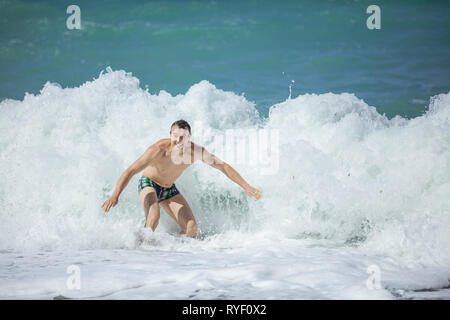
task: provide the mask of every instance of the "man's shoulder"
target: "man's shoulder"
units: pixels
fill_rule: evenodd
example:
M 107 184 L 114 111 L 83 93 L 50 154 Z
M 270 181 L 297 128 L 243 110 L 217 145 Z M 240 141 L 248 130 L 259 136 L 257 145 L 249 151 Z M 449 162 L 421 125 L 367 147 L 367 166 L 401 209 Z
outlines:
M 154 153 L 158 153 L 166 149 L 169 144 L 170 146 L 170 139 L 160 139 L 148 147 L 147 151 L 150 152 Z
M 194 152 L 202 152 L 205 148 L 201 145 L 198 144 L 191 141 L 190 144 L 191 142 L 191 150 Z
M 200 145 L 191 141 L 190 142 L 192 146 L 192 147 L 197 148 L 202 148 L 204 147 Z
M 170 145 L 170 139 L 166 138 L 164 138 L 159 140 L 152 145 L 154 145 L 158 147 L 167 147 L 165 146 Z

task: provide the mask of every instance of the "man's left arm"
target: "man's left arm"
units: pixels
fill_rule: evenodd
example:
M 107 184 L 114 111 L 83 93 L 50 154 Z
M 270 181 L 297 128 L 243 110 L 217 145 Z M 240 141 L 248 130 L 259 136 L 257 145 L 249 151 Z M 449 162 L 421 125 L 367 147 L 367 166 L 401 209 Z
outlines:
M 261 199 L 261 191 L 249 185 L 240 175 L 237 171 L 228 164 L 209 152 L 203 147 L 201 149 L 202 154 L 201 155 L 201 160 L 205 163 L 223 172 L 229 179 L 233 181 L 244 189 L 247 195 L 255 198 L 256 199 Z

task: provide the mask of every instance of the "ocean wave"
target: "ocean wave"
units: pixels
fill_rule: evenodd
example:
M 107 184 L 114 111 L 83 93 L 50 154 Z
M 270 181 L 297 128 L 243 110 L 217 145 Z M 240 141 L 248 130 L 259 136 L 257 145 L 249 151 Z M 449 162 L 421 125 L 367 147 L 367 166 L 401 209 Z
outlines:
M 212 239 L 232 236 L 236 241 L 227 242 L 237 245 L 241 237 L 262 232 L 290 239 L 305 239 L 370 250 L 430 263 L 448 263 L 450 257 L 448 229 L 450 221 L 450 92 L 432 97 L 426 114 L 410 120 L 398 116 L 389 120 L 352 93 L 304 94 L 271 106 L 268 118 L 261 117 L 254 104 L 243 96 L 221 90 L 205 80 L 191 86 L 186 93 L 173 96 L 164 90 L 154 94 L 139 87 L 139 79 L 124 71 L 109 68 L 95 79 L 75 88 L 64 88 L 48 81 L 38 95 L 26 94 L 22 101 L 8 99 L 0 102 L 0 156 L 2 160 L 0 189 L 1 211 L 0 241 L 2 250 L 73 248 L 130 248 L 135 246 L 134 230 L 143 226 L 144 215 L 137 193 L 137 177 L 133 178 L 120 197 L 118 206 L 105 215 L 99 206 L 111 194 L 120 175 L 152 143 L 168 136 L 170 123 L 182 118 L 193 124 L 193 141 L 200 141 L 212 152 L 226 160 L 225 149 L 217 148 L 214 138 L 232 130 L 256 131 L 267 130 L 278 134 L 276 171 L 262 175 L 260 168 L 251 163 L 229 161 L 248 182 L 262 190 L 263 198 L 257 201 L 246 197 L 242 190 L 218 171 L 201 164 L 196 164 L 187 170 L 176 184 L 190 203 L 200 227 L 200 236 L 205 244 Z M 170 232 L 177 228 L 169 218 L 163 217 L 159 230 Z

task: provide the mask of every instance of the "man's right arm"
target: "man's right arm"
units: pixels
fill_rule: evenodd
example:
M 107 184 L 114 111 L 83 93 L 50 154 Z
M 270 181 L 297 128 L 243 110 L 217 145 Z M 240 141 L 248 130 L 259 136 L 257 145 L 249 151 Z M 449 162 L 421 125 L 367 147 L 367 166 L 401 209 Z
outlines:
M 126 169 L 120 177 L 118 181 L 114 191 L 110 199 L 107 200 L 102 206 L 105 212 L 108 212 L 110 208 L 115 206 L 117 204 L 119 196 L 123 190 L 127 185 L 133 176 L 146 168 L 158 154 L 160 150 L 159 143 L 155 143 L 146 150 L 143 155 L 136 160 L 131 166 Z

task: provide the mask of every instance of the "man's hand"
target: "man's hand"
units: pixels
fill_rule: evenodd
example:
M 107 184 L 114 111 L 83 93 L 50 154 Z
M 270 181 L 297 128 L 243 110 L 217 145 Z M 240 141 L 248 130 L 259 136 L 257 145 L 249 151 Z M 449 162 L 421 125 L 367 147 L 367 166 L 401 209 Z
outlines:
M 250 186 L 247 186 L 244 190 L 248 196 L 253 197 L 258 200 L 259 199 L 260 199 L 262 195 L 261 196 L 261 191 L 257 189 Z
M 110 199 L 106 200 L 102 206 L 105 212 L 108 212 L 110 208 L 116 206 L 116 205 L 118 202 L 118 198 L 113 196 Z

